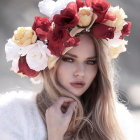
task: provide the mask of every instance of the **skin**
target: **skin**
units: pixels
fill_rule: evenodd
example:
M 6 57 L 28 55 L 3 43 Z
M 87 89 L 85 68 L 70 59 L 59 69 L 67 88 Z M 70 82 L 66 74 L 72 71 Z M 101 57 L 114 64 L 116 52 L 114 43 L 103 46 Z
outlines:
M 76 96 L 79 97 L 86 91 L 94 79 L 97 73 L 97 69 L 98 69 L 96 62 L 96 56 L 95 47 L 90 37 L 86 35 L 81 35 L 80 37 L 80 41 L 79 46 L 73 48 L 66 53 L 60 61 L 61 61 L 58 67 L 57 72 L 57 79 L 61 86 L 67 90 L 67 91 Z M 73 99 L 66 97 L 59 97 L 57 101 L 51 106 L 46 110 L 46 120 L 48 135 L 48 140 L 64 140 L 64 135 L 68 128 L 73 112 L 77 104 Z M 81 80 L 85 82 L 85 86 L 82 88 L 75 88 L 70 85 L 71 82 L 74 82 L 78 80 Z M 72 54 L 77 56 L 78 57 L 73 57 L 68 55 L 68 54 Z M 64 113 L 62 109 L 64 106 L 66 109 Z M 86 59 L 89 57 L 95 57 L 91 59 Z
M 95 47 L 94 46 L 92 40 L 89 36 L 84 34 L 85 35 L 80 36 L 80 42 L 79 46 L 73 48 L 66 53 L 61 60 L 60 64 L 57 70 L 57 75 L 58 81 L 63 88 L 64 88 L 72 94 L 78 97 L 80 97 L 88 88 L 95 77 L 97 73 L 97 69 L 96 58 L 90 59 L 86 59 L 89 57 L 95 57 L 96 55 Z M 72 84 L 69 83 L 74 82 L 79 80 L 83 81 L 85 82 L 85 86 L 82 88 L 76 88 L 70 85 Z M 78 58 L 69 55 L 70 54 L 78 56 L 76 57 Z
M 58 98 L 58 99 L 55 104 L 54 104 L 46 110 L 46 122 L 47 126 L 48 140 L 64 140 L 63 138 L 65 133 L 67 130 L 69 124 L 75 107 L 76 107 L 77 103 L 71 98 L 63 97 L 62 97 Z M 64 113 L 62 113 L 61 109 L 62 108 L 60 107 L 64 105 L 64 103 L 69 103 L 69 106 L 66 112 Z

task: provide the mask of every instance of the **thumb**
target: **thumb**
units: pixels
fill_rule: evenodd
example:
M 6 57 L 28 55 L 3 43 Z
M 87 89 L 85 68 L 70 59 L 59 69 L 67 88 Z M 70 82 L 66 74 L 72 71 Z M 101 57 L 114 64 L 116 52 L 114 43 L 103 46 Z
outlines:
M 71 115 L 72 116 L 75 106 L 76 108 L 77 102 L 74 101 L 73 103 L 72 101 L 68 108 L 66 113 L 64 114 L 67 115 Z

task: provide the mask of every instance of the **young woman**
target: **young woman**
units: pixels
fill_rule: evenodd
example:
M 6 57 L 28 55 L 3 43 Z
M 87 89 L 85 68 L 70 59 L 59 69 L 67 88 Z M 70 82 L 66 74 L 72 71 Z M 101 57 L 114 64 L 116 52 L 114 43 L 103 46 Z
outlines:
M 12 70 L 21 75 L 25 75 L 31 77 L 36 77 L 40 74 L 43 79 L 43 89 L 39 94 L 21 93 L 6 94 L 1 97 L 0 112 L 0 118 L 1 122 L 0 129 L 0 139 L 5 140 L 17 140 L 21 139 L 26 140 L 78 140 L 134 140 L 132 129 L 131 116 L 127 108 L 118 102 L 115 86 L 117 82 L 116 82 L 112 58 L 116 58 L 121 52 L 125 51 L 125 41 L 123 37 L 129 34 L 131 23 L 129 22 L 125 22 L 125 13 L 117 7 L 113 9 L 106 0 L 97 1 L 87 0 L 84 2 L 80 0 L 75 1 L 71 0 L 67 1 L 59 1 L 55 2 L 50 0 L 48 1 L 43 1 L 39 3 L 40 11 L 43 11 L 50 18 L 42 17 L 36 17 L 32 29 L 22 27 L 15 31 L 12 39 L 9 39 L 5 49 L 8 61 L 12 60 Z M 119 26 L 117 23 L 119 20 Z

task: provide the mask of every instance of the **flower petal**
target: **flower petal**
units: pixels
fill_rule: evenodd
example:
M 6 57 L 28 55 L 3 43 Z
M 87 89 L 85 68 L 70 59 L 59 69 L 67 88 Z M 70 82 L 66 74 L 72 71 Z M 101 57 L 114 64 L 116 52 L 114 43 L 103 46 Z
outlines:
M 43 42 L 39 41 L 38 41 L 30 51 L 28 52 L 26 57 L 27 63 L 31 69 L 36 70 L 34 71 L 39 71 L 43 70 L 47 67 L 48 59 L 48 55 L 50 55 L 50 52 L 47 48 L 47 44 L 46 46 Z
M 11 60 L 19 58 L 20 54 L 18 52 L 20 51 L 20 47 L 14 43 L 11 39 L 9 39 L 5 46 L 5 50 L 6 56 L 7 61 L 11 61 Z
M 55 14 L 59 14 L 61 10 L 62 10 L 66 7 L 69 2 L 74 2 L 77 0 L 57 0 L 56 2 L 53 0 L 44 0 L 40 2 L 39 2 L 38 6 L 41 13 L 45 15 L 51 19 L 52 19 Z

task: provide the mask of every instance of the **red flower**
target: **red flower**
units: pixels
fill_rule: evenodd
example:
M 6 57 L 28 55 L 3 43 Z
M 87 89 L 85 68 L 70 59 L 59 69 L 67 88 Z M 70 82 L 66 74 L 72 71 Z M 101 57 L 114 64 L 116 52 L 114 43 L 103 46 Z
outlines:
M 114 32 L 116 28 L 115 27 L 111 27 L 103 24 L 99 24 L 95 26 L 92 31 L 93 35 L 97 38 L 107 39 L 108 37 L 110 39 L 114 38 Z
M 76 0 L 77 7 L 78 9 L 87 5 L 86 4 L 84 1 L 80 0 Z
M 33 25 L 32 28 L 36 33 L 38 37 L 40 40 L 44 40 L 47 39 L 47 35 L 49 30 L 51 26 L 52 21 L 51 21 L 46 17 L 35 17 L 35 20 Z
M 107 21 L 108 20 L 114 21 L 116 19 L 116 15 L 110 11 L 107 11 L 104 18 L 103 22 Z
M 28 76 L 29 77 L 35 77 L 40 73 L 34 70 L 30 69 L 26 61 L 26 56 L 22 56 L 24 57 L 20 57 L 18 64 L 19 69 L 18 73 L 21 73 Z
M 87 6 L 88 7 L 92 7 L 92 0 L 85 0 L 85 2 Z
M 68 47 L 73 46 L 73 47 L 78 45 L 80 40 L 79 37 L 71 37 L 65 42 L 65 46 Z
M 61 10 L 61 14 L 56 14 L 53 19 L 54 23 L 57 25 L 62 27 L 63 28 L 69 28 L 73 27 L 77 25 L 79 20 L 78 21 L 77 12 L 77 6 L 75 2 L 70 2 L 64 10 Z
M 53 29 L 55 30 L 51 30 L 48 35 L 48 47 L 52 54 L 58 56 L 58 57 L 62 55 L 63 51 L 66 47 L 75 46 L 77 46 L 79 41 L 79 38 L 77 37 L 71 37 L 68 30 L 59 28 L 56 26 L 57 27 Z
M 61 29 L 57 27 L 55 29 L 50 31 L 48 35 L 48 47 L 52 54 L 58 56 L 60 56 L 62 53 L 65 47 L 64 42 L 68 40 L 69 36 L 69 32 L 65 29 Z
M 58 57 L 61 56 L 63 51 L 65 47 L 63 43 L 61 42 L 58 43 L 54 42 L 49 42 L 49 46 L 48 47 L 52 54 L 58 56 Z
M 110 4 L 111 3 L 107 2 L 107 0 L 92 0 L 91 4 L 90 2 L 88 2 L 89 6 L 90 4 L 93 9 L 93 13 L 94 11 L 96 13 L 98 17 L 96 21 L 97 22 L 99 23 L 103 21 L 104 17 L 110 6 Z
M 120 39 L 123 39 L 125 35 L 129 35 L 131 31 L 132 22 L 129 22 L 128 20 L 127 24 L 124 25 L 122 31 L 121 29 L 122 36 L 121 34 Z

